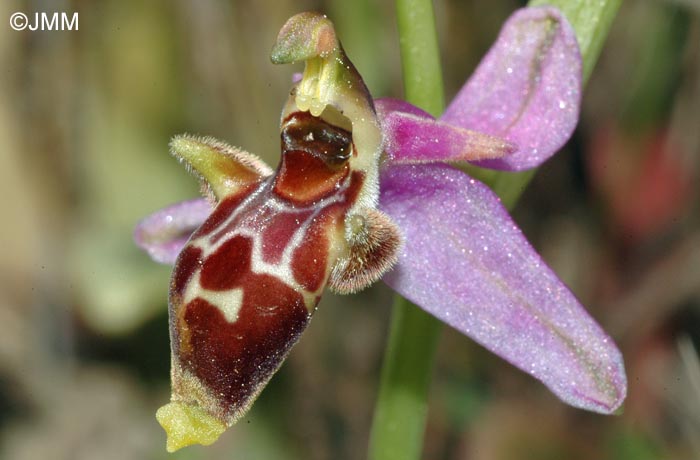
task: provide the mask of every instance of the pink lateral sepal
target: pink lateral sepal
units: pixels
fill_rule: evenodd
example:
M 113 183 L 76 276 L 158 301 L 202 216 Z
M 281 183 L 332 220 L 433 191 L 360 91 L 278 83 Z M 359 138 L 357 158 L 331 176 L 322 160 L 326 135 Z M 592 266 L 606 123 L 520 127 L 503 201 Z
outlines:
M 427 311 L 544 383 L 553 392 L 568 404 L 600 413 L 611 413 L 619 407 L 626 395 L 626 378 L 621 354 L 613 342 L 532 248 L 493 192 L 480 182 L 447 165 L 399 165 L 386 168 L 382 173 L 380 208 L 397 222 L 404 232 L 405 242 L 396 267 L 384 277 L 384 281 L 401 294 Z

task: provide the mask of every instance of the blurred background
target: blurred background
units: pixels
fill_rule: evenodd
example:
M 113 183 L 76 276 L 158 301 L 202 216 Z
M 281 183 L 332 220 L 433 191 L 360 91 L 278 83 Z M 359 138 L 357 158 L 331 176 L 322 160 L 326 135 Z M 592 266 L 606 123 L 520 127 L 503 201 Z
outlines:
M 332 16 L 345 47 L 375 96 L 402 96 L 394 11 L 392 1 L 185 0 L 19 1 L 0 1 L 0 212 L 0 458 L 16 460 L 53 459 L 364 459 L 390 311 L 391 293 L 381 284 L 352 297 L 325 296 L 310 328 L 247 416 L 210 448 L 191 447 L 169 456 L 153 412 L 169 398 L 169 352 L 166 304 L 169 268 L 153 263 L 132 244 L 131 232 L 138 219 L 163 206 L 198 194 L 196 184 L 167 152 L 169 138 L 183 132 L 211 135 L 256 153 L 274 166 L 279 156 L 278 117 L 296 67 L 274 67 L 268 53 L 283 22 L 297 12 L 314 8 Z M 580 126 L 565 150 L 542 167 L 513 214 L 531 241 L 624 350 L 630 392 L 622 415 L 606 417 L 568 408 L 538 383 L 450 329 L 444 331 L 434 376 L 425 446 L 425 459 L 700 459 L 700 209 L 698 205 L 700 162 L 700 0 L 625 0 L 587 88 Z M 506 1 L 435 0 L 447 94 L 453 96 L 495 38 L 502 22 L 522 2 Z M 79 31 L 13 31 L 7 21 L 13 12 L 79 12 Z

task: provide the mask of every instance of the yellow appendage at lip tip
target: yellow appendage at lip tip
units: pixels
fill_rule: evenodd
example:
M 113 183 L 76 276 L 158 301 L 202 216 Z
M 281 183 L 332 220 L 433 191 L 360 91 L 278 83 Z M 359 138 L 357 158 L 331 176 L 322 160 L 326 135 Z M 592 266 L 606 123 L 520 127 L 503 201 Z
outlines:
M 210 445 L 226 430 L 226 426 L 221 422 L 204 411 L 200 407 L 179 402 L 171 402 L 156 411 L 156 418 L 165 431 L 167 436 L 166 450 L 171 453 L 184 447 L 195 444 Z

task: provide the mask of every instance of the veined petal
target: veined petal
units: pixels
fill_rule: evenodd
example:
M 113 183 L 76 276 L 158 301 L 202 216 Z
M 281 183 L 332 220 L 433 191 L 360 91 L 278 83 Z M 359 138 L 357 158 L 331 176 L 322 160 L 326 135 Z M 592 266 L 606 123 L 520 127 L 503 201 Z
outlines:
M 587 313 L 568 289 L 542 261 L 489 188 L 448 165 L 392 165 L 383 170 L 380 208 L 394 219 L 404 231 L 405 243 L 397 266 L 383 278 L 389 285 L 411 301 L 541 381 L 564 401 L 574 406 L 602 413 L 610 413 L 619 407 L 626 395 L 626 379 L 621 355 L 613 342 Z
M 205 199 L 195 199 L 181 202 L 162 209 L 141 220 L 137 225 L 134 231 L 134 240 L 139 247 L 148 253 L 154 261 L 165 264 L 174 264 L 177 256 L 184 246 L 192 233 L 200 226 L 213 211 L 211 203 Z
M 391 163 L 408 163 L 412 164 L 442 162 L 469 161 L 500 158 L 517 150 L 516 146 L 503 139 L 451 125 L 437 120 L 418 108 L 406 102 L 390 99 L 379 99 L 374 102 L 377 114 L 381 121 L 384 134 L 384 147 Z
M 503 170 L 522 170 L 537 166 L 546 160 L 567 141 L 574 129 L 578 119 L 581 91 L 581 58 L 574 31 L 566 19 L 557 9 L 550 7 L 523 8 L 512 15 L 502 29 L 498 39 L 472 76 L 449 106 L 441 119 L 451 124 L 505 138 L 518 145 L 519 149 L 515 154 L 496 160 L 484 160 L 478 165 Z

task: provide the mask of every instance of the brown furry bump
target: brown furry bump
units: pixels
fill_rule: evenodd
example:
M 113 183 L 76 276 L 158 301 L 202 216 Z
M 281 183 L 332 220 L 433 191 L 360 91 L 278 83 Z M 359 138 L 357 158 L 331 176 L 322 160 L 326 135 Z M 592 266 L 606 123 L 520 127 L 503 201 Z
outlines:
M 346 255 L 339 258 L 332 270 L 329 281 L 329 288 L 334 292 L 340 294 L 347 294 L 357 292 L 369 286 L 378 280 L 396 263 L 402 242 L 402 238 L 399 228 L 387 215 L 376 209 L 369 209 L 360 214 L 355 214 L 348 217 L 348 250 Z

